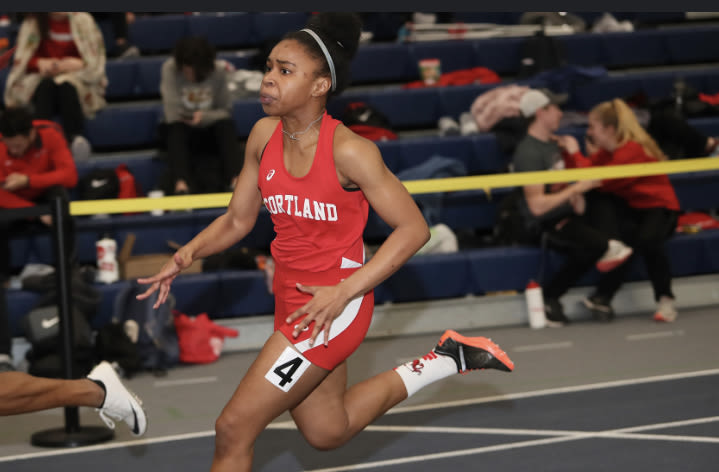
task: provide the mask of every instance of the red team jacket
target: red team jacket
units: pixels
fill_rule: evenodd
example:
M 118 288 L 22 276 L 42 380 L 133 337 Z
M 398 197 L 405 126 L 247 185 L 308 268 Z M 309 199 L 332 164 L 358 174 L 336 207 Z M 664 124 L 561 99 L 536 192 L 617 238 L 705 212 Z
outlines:
M 673 187 L 667 175 L 660 175 L 633 177 L 603 180 L 598 190 L 615 194 L 624 199 L 632 208 L 654 208 L 661 207 L 673 210 L 681 210 Z M 579 152 L 572 154 L 564 154 L 566 168 L 573 168 L 657 162 L 657 159 L 647 154 L 639 143 L 633 141 L 629 141 L 611 153 L 603 149 L 589 157 L 585 157 Z
M 6 145 L 0 140 L 0 181 L 4 182 L 5 178 L 12 173 L 21 173 L 29 176 L 29 186 L 14 192 L 10 192 L 0 188 L 0 208 L 17 208 L 34 206 L 34 200 L 44 193 L 51 186 L 60 185 L 70 189 L 77 184 L 78 178 L 77 170 L 70 150 L 59 126 L 55 122 L 40 120 L 34 120 L 33 125 L 37 134 L 36 140 L 31 145 L 25 155 L 18 157 L 9 156 Z

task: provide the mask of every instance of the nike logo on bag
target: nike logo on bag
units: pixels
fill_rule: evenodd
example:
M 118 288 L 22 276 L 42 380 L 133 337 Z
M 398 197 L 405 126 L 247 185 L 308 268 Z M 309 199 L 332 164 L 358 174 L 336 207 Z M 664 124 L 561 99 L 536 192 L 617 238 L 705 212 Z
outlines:
M 273 169 L 271 169 L 268 173 L 266 177 L 267 182 L 268 181 L 271 180 L 275 173 L 275 170 Z
M 372 112 L 371 110 L 367 110 L 364 112 L 358 117 L 359 121 L 363 122 L 367 122 Z
M 55 317 L 48 319 L 43 319 L 41 320 L 41 324 L 42 328 L 47 329 L 48 329 L 54 326 L 59 323 L 59 316 L 55 316 Z
M 108 181 L 108 179 L 92 179 L 91 182 L 91 187 L 94 188 L 98 188 L 107 185 Z

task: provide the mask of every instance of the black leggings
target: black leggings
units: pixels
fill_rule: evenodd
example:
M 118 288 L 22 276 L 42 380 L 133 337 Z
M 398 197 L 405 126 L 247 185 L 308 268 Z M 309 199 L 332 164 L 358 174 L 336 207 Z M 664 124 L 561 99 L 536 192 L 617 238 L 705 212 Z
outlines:
M 597 260 L 604 254 L 608 246 L 608 238 L 606 234 L 587 223 L 584 217 L 573 216 L 559 229 L 552 229 L 544 233 L 548 246 L 566 253 L 563 264 L 543 290 L 546 299 L 557 299 L 566 293 L 570 287 L 574 286 L 579 278 L 593 267 Z
M 674 297 L 671 287 L 671 267 L 665 244 L 674 232 L 677 224 L 678 212 L 661 207 L 640 209 L 631 207 L 622 199 L 613 195 L 595 191 L 590 193 L 587 204 L 588 216 L 593 226 L 600 228 L 611 237 L 621 240 L 634 249 L 634 255 L 639 254 L 643 258 L 656 300 L 663 296 Z M 601 277 L 596 289 L 596 294 L 608 300 L 612 299 L 626 278 L 630 263 L 624 263 Z
M 190 126 L 182 122 L 175 122 L 166 125 L 168 160 L 167 177 L 163 186 L 166 193 L 173 194 L 175 183 L 179 180 L 184 180 L 188 183 L 191 193 L 220 192 L 227 191 L 232 178 L 238 174 L 242 166 L 243 158 L 237 140 L 233 119 L 222 119 L 205 128 Z
M 56 84 L 53 79 L 45 78 L 38 85 L 33 95 L 32 100 L 36 119 L 52 120 L 59 114 L 66 137 L 70 142 L 74 136 L 83 134 L 85 119 L 79 99 L 77 91 L 73 85 L 67 82 L 60 84 Z

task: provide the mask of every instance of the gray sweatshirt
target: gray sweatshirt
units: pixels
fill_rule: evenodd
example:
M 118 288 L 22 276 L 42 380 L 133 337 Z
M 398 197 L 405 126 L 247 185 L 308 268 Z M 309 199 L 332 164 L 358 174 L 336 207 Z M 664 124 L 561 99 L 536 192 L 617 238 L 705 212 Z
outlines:
M 199 127 L 209 126 L 222 119 L 231 118 L 232 103 L 228 88 L 228 74 L 225 61 L 221 60 L 215 60 L 215 69 L 204 81 L 197 83 L 187 81 L 176 65 L 174 58 L 169 58 L 162 64 L 160 90 L 162 98 L 165 122 L 170 123 L 190 119 L 193 112 L 199 110 L 203 112 Z

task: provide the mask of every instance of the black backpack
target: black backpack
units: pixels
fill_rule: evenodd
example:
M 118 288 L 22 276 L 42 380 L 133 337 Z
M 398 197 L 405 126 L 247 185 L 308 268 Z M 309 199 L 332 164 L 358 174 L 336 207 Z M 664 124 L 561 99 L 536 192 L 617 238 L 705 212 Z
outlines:
M 526 243 L 531 237 L 527 233 L 527 228 L 524 216 L 520 208 L 523 198 L 523 190 L 521 187 L 514 190 L 502 198 L 498 205 L 497 216 L 493 232 L 493 239 L 495 244 L 502 246 L 509 246 Z
M 22 324 L 25 335 L 32 347 L 25 355 L 29 363 L 28 372 L 32 375 L 44 377 L 61 378 L 65 375 L 59 347 L 60 340 L 58 302 L 59 295 L 56 287 L 55 272 L 49 274 L 26 277 L 23 281 L 23 289 L 41 293 L 40 297 L 31 311 L 23 317 Z M 95 363 L 94 342 L 90 322 L 96 316 L 101 300 L 101 293 L 86 281 L 80 271 L 73 270 L 70 279 L 72 303 L 73 340 L 73 374 L 85 376 Z
M 158 292 L 143 300 L 139 300 L 135 297 L 146 290 L 147 286 L 142 285 L 133 280 L 117 294 L 114 303 L 113 322 L 122 326 L 126 333 L 134 331 L 136 335 L 129 336 L 136 345 L 142 368 L 153 372 L 157 375 L 164 375 L 169 368 L 179 363 L 179 346 L 177 333 L 174 324 L 174 316 L 172 312 L 174 305 L 174 297 L 170 294 L 167 300 L 157 309 L 153 308 L 158 296 Z
M 119 179 L 115 169 L 94 169 L 79 179 L 77 187 L 80 200 L 88 200 L 111 199 L 118 198 L 120 187 Z
M 518 79 L 528 78 L 542 71 L 558 68 L 566 64 L 566 51 L 561 43 L 553 37 L 546 35 L 542 29 L 533 36 L 525 40 L 520 47 L 520 54 L 521 60 L 518 73 Z
M 392 126 L 388 117 L 374 107 L 364 102 L 351 102 L 346 106 L 342 116 L 342 121 L 345 126 L 350 127 L 354 125 L 362 125 L 375 127 L 393 131 Z

